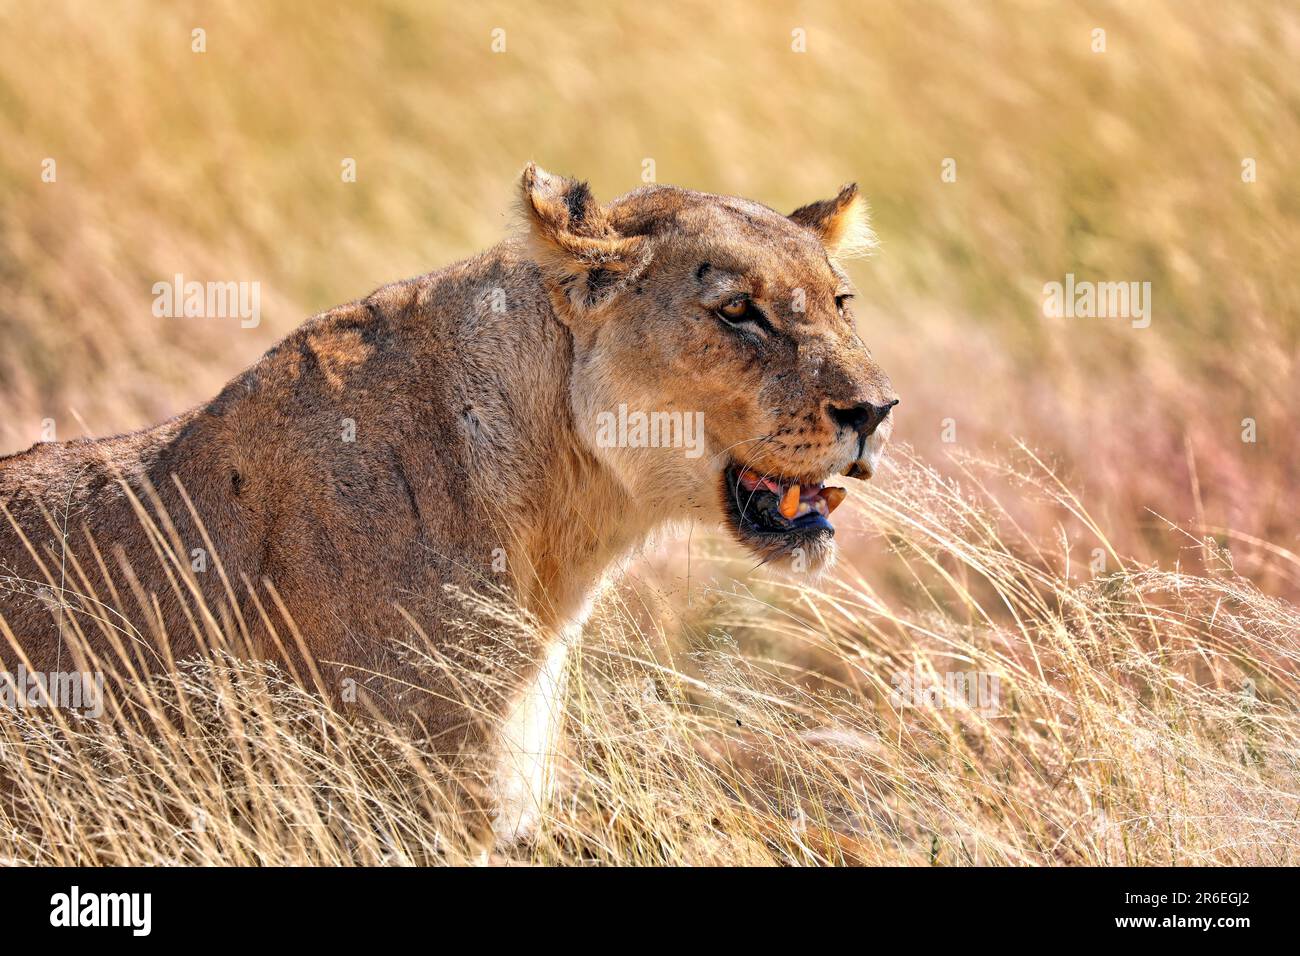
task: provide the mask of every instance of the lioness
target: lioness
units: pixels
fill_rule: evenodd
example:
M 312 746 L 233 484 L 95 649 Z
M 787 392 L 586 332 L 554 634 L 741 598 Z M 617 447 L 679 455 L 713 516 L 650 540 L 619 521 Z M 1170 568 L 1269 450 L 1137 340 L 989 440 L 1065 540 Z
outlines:
M 90 612 L 85 591 L 117 597 L 113 627 L 84 626 L 93 653 L 128 670 L 159 668 L 201 651 L 205 629 L 195 595 L 244 638 L 245 651 L 318 667 L 324 691 L 337 695 L 348 680 L 389 713 L 412 713 L 447 752 L 497 754 L 496 830 L 504 836 L 526 830 L 544 785 L 564 649 L 577 634 L 605 571 L 665 523 L 687 519 L 720 522 L 763 561 L 799 560 L 813 570 L 833 556 L 831 513 L 846 492 L 823 484 L 832 475 L 871 478 L 890 431 L 894 389 L 854 330 L 849 279 L 836 261 L 871 244 L 864 204 L 854 185 L 786 216 L 751 201 L 654 184 L 600 206 L 585 185 L 528 165 L 520 182 L 527 232 L 485 253 L 311 318 L 205 404 L 151 429 L 106 439 L 37 444 L 0 465 L 0 662 L 50 671 L 69 663 L 69 619 Z M 601 434 L 602 423 L 618 411 L 702 417 L 702 454 Z M 540 638 L 502 640 L 488 628 L 451 626 L 467 612 L 451 595 L 502 589 L 537 621 Z M 450 666 L 430 671 L 403 646 L 423 634 Z

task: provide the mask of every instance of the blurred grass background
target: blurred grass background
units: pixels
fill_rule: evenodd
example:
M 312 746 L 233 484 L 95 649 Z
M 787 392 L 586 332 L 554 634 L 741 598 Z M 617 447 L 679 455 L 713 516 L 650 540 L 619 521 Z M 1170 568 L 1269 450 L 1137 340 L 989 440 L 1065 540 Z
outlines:
M 819 587 L 757 580 L 734 546 L 695 534 L 636 564 L 601 605 L 569 698 L 570 796 L 550 810 L 536 858 L 572 862 L 1289 863 L 1296 849 L 1296 608 L 1266 596 L 1299 597 L 1300 183 L 1300 7 L 1286 2 L 979 2 L 546 4 L 84 2 L 0 0 L 0 455 L 30 446 L 53 418 L 59 439 L 145 427 L 205 399 L 308 315 L 478 252 L 515 229 L 515 179 L 526 160 L 587 179 L 604 199 L 638 186 L 648 159 L 659 181 L 747 196 L 787 211 L 856 179 L 873 203 L 881 252 L 853 265 L 862 333 L 900 390 L 897 463 L 836 513 L 845 560 Z M 349 723 L 320 754 L 314 704 L 294 697 L 274 717 L 257 694 L 224 694 L 213 728 L 180 728 L 185 752 L 110 722 L 52 731 L 28 711 L 0 723 L 16 798 L 0 808 L 0 862 L 389 862 L 447 854 L 419 788 L 393 779 L 391 754 Z M 180 273 L 190 280 L 261 282 L 262 324 L 154 318 L 152 285 Z M 1070 274 L 1096 282 L 1151 282 L 1152 321 L 1044 318 L 1042 286 Z M 1001 675 L 1005 697 L 998 712 L 891 705 L 890 680 L 920 667 Z M 248 734 L 273 742 L 274 759 L 230 762 Z M 1258 441 L 1242 441 L 1244 418 L 1255 419 Z M 212 689 L 194 676 L 198 710 Z
M 873 260 L 853 264 L 863 334 L 904 396 L 897 436 L 942 467 L 948 452 L 1000 456 L 1021 436 L 1063 470 L 1122 550 L 1150 557 L 1182 557 L 1187 544 L 1151 512 L 1216 536 L 1266 589 L 1296 592 L 1295 563 L 1276 561 L 1277 549 L 1300 553 L 1294 510 L 1300 350 L 1300 180 L 1300 8 L 1288 3 L 1141 2 L 1058 5 L 1024 2 L 430 4 L 404 0 L 368 4 L 3 2 L 0 23 L 0 454 L 29 446 L 53 417 L 59 436 L 142 428 L 204 399 L 307 315 L 477 252 L 514 229 L 514 180 L 526 160 L 587 179 L 604 199 L 638 186 L 648 158 L 659 181 L 751 197 L 786 211 L 856 179 L 872 201 L 882 249 Z M 178 273 L 197 280 L 259 280 L 263 324 L 154 318 L 151 286 Z M 1153 318 L 1146 330 L 1119 319 L 1045 319 L 1041 287 L 1070 273 L 1096 281 L 1150 281 Z M 1028 527 L 1051 531 L 1062 516 L 1026 500 L 1015 511 Z M 1242 442 L 1242 418 L 1256 419 L 1258 442 Z M 57 182 L 41 181 L 43 159 L 56 159 Z M 343 159 L 356 159 L 357 182 L 342 182 Z M 193 29 L 206 30 L 206 53 L 191 51 Z M 1257 182 L 1242 182 L 1243 159 L 1256 161 Z M 944 159 L 956 160 L 957 182 L 940 179 Z M 807 52 L 793 51 L 793 30 L 804 30 Z M 1105 29 L 1105 52 L 1094 52 L 1094 29 Z

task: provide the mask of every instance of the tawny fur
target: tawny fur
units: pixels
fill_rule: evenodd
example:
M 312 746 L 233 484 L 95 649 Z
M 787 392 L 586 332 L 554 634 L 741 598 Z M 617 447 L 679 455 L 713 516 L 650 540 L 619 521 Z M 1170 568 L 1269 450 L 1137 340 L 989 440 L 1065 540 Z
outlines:
M 825 405 L 890 399 L 893 390 L 835 303 L 848 281 L 833 259 L 858 249 L 869 235 L 856 188 L 786 216 L 747 200 L 652 185 L 600 207 L 585 186 L 529 166 L 521 180 L 527 232 L 473 258 L 311 318 L 206 403 L 152 429 L 112 438 L 39 444 L 0 463 L 0 612 L 14 641 L 0 633 L 0 664 L 50 671 L 70 667 L 67 615 L 86 615 L 76 591 L 118 596 L 121 628 L 84 627 L 93 652 L 123 671 L 116 644 L 139 669 L 159 669 L 199 652 L 194 601 L 172 582 L 188 575 L 213 613 L 232 619 L 228 593 L 249 632 L 243 652 L 283 659 L 307 673 L 285 617 L 291 617 L 331 696 L 349 686 L 388 715 L 410 715 L 448 754 L 484 751 L 552 651 L 552 641 L 573 628 L 607 569 L 667 521 L 725 521 L 719 493 L 721 470 L 732 460 L 765 472 L 814 481 L 876 459 L 888 435 L 888 421 L 864 448 L 835 429 Z M 593 438 L 597 415 L 623 403 L 632 409 L 704 412 L 706 453 L 692 460 L 674 448 L 599 448 Z M 449 627 L 467 613 L 455 594 L 504 593 L 537 620 L 539 637 L 493 637 L 489 629 Z M 745 337 L 716 320 L 710 308 L 740 290 L 769 315 L 776 334 Z M 184 562 L 198 547 L 210 552 L 209 571 L 194 574 L 159 555 L 132 498 L 166 528 Z M 431 669 L 402 650 L 419 628 L 451 667 Z

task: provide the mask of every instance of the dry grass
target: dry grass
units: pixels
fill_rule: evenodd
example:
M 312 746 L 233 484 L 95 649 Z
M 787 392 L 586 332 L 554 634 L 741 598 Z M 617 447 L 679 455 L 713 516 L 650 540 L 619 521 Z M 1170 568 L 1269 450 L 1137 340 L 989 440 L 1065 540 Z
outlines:
M 1066 549 L 1042 548 L 1009 530 L 1008 515 L 979 487 L 985 466 L 969 465 L 960 483 L 908 461 L 885 492 L 866 499 L 852 522 L 889 549 L 888 589 L 849 570 L 819 583 L 771 581 L 744 591 L 700 587 L 684 612 L 649 584 L 629 582 L 607 596 L 570 673 L 566 747 L 554 756 L 560 783 L 534 843 L 492 858 L 501 862 L 661 864 L 856 863 L 1289 864 L 1297 860 L 1300 716 L 1295 709 L 1300 610 L 1260 593 L 1216 553 L 1214 574 L 1196 575 L 1135 565 L 1109 554 L 1113 570 L 1080 580 Z M 112 695 L 104 718 L 89 721 L 57 710 L 19 709 L 0 723 L 5 802 L 0 810 L 0 859 L 40 863 L 360 864 L 462 862 L 478 859 L 448 784 L 458 772 L 397 729 L 335 712 L 272 669 L 221 657 Z M 994 699 L 896 699 L 899 674 L 996 676 Z M 1091 522 L 1081 504 L 1048 472 L 1036 467 L 1019 478 L 1056 506 Z M 80 596 L 68 596 L 69 639 L 101 623 Z
M 856 178 L 873 202 L 881 255 L 855 267 L 863 334 L 904 396 L 897 433 L 913 447 L 869 492 L 852 495 L 839 570 L 814 585 L 768 579 L 703 532 L 647 555 L 604 600 L 572 669 L 560 788 L 535 844 L 510 856 L 552 863 L 1296 863 L 1300 529 L 1295 519 L 1300 387 L 1300 198 L 1291 171 L 1300 148 L 1300 12 L 1286 3 L 971 3 L 576 5 L 543 13 L 514 3 L 337 5 L 305 19 L 293 5 L 17 2 L 0 13 L 0 453 L 28 446 L 51 417 L 61 438 L 145 426 L 205 398 L 308 314 L 477 251 L 510 230 L 511 181 L 526 159 L 589 178 L 602 197 L 636 186 L 648 157 L 661 181 L 747 195 L 790 209 Z M 334 713 L 278 675 L 224 659 L 133 690 L 98 722 L 40 710 L 0 711 L 0 859 L 33 863 L 457 862 L 463 821 L 450 808 L 447 767 L 398 731 Z M 262 283 L 261 327 L 153 318 L 151 285 L 172 276 Z M 1151 281 L 1153 324 L 1044 319 L 1040 289 L 1068 272 L 1102 281 Z M 998 706 L 896 707 L 893 678 L 975 671 L 999 678 Z M 208 53 L 189 52 L 194 26 L 208 30 Z M 491 53 L 490 30 L 507 29 L 508 53 Z M 342 158 L 357 158 L 358 182 L 340 182 Z M 792 28 L 808 30 L 808 53 L 790 51 Z M 43 158 L 58 160 L 58 182 L 40 182 Z M 957 183 L 939 180 L 944 157 L 957 159 Z M 1108 30 L 1105 54 L 1089 49 L 1095 26 Z M 1242 158 L 1256 159 L 1258 181 L 1241 182 Z M 1242 418 L 1257 421 L 1258 442 L 1242 442 Z

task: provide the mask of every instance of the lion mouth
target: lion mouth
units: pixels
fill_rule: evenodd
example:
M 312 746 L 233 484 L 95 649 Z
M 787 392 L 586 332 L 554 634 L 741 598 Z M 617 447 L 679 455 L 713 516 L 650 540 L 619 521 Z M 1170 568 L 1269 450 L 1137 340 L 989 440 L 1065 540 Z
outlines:
M 771 474 L 762 474 L 733 463 L 723 473 L 723 489 L 727 513 L 737 534 L 742 540 L 766 549 L 778 544 L 788 551 L 801 543 L 833 537 L 834 529 L 829 516 L 843 501 L 847 493 L 842 487 L 826 486 L 819 481 L 803 481 Z

